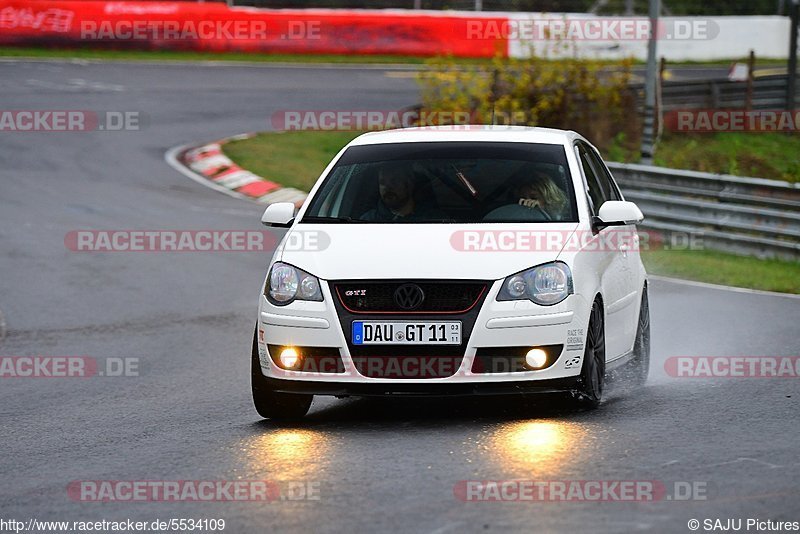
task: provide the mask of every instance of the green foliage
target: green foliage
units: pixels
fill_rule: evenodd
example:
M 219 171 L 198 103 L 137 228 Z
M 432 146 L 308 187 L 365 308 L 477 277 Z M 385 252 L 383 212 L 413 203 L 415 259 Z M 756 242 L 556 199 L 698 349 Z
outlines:
M 613 141 L 606 150 L 604 155 L 606 159 L 616 162 L 630 163 L 639 161 L 640 157 L 640 148 L 637 146 L 631 146 L 627 139 L 625 132 L 620 132 L 614 137 Z
M 490 68 L 479 66 L 466 66 L 449 57 L 430 60 L 427 71 L 420 73 L 418 78 L 421 88 L 423 110 L 428 112 L 469 113 L 473 124 L 506 124 L 551 127 L 578 131 L 603 148 L 609 148 L 615 139 L 625 141 L 628 145 L 637 143 L 639 135 L 635 109 L 635 96 L 628 86 L 630 81 L 632 60 L 613 62 L 570 58 L 554 59 L 532 56 L 524 59 L 495 57 Z

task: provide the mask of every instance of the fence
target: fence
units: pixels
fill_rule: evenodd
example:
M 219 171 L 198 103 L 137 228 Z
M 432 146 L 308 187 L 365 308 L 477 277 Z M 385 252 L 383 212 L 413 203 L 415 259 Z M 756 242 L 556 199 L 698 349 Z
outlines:
M 730 81 L 726 79 L 708 79 L 695 81 L 662 81 L 661 109 L 666 112 L 677 110 L 696 109 L 745 109 L 748 105 L 748 83 L 744 81 Z M 788 78 L 784 73 L 757 77 L 753 82 L 752 93 L 749 103 L 751 109 L 761 110 L 793 109 L 786 101 Z M 637 92 L 643 104 L 643 84 L 635 84 L 630 87 Z M 796 107 L 800 107 L 800 94 L 795 99 Z

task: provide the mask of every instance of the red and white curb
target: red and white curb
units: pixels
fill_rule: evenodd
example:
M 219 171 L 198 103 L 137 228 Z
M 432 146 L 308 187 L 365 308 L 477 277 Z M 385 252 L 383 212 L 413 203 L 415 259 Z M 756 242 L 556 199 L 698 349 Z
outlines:
M 292 202 L 299 208 L 307 197 L 307 193 L 294 188 L 285 187 L 240 167 L 224 154 L 222 146 L 229 141 L 245 139 L 256 134 L 244 134 L 202 145 L 185 145 L 172 148 L 165 155 L 166 162 L 181 173 L 201 184 L 234 197 L 252 200 L 265 205 L 279 202 Z

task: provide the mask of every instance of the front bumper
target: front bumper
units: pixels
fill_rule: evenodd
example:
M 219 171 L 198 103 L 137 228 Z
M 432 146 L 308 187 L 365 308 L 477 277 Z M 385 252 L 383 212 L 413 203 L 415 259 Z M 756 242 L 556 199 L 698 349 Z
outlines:
M 277 392 L 335 396 L 340 397 L 356 396 L 371 397 L 427 397 L 491 395 L 512 395 L 558 393 L 574 391 L 578 388 L 577 376 L 567 378 L 536 380 L 488 382 L 459 382 L 449 381 L 434 383 L 429 380 L 423 383 L 410 383 L 406 380 L 389 382 L 383 381 L 355 382 L 304 380 L 265 378 L 270 389 Z
M 528 301 L 498 302 L 496 296 L 502 281 L 492 282 L 480 307 L 475 310 L 470 332 L 464 341 L 455 372 L 445 377 L 375 378 L 362 374 L 355 363 L 346 337 L 351 330 L 350 320 L 354 317 L 339 314 L 329 284 L 322 282 L 323 302 L 309 302 L 297 301 L 285 307 L 274 306 L 262 296 L 258 324 L 258 347 L 262 373 L 277 391 L 304 392 L 323 395 L 462 395 L 559 391 L 574 389 L 574 384 L 581 367 L 589 307 L 582 295 L 571 295 L 563 302 L 547 308 Z M 554 363 L 545 369 L 534 371 L 490 373 L 472 372 L 478 348 L 563 345 L 563 349 Z M 336 348 L 340 354 L 344 373 L 322 373 L 287 371 L 276 366 L 269 355 L 267 345 Z M 453 318 L 434 316 L 428 320 L 445 320 Z

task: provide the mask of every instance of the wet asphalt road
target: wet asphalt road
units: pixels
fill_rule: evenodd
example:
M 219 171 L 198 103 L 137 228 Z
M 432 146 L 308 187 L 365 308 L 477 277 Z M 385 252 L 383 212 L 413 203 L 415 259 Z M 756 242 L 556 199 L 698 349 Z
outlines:
M 0 306 L 8 326 L 0 356 L 63 355 L 139 359 L 139 377 L 68 379 L 0 379 L 0 518 L 89 520 L 114 519 L 224 518 L 229 533 L 275 530 L 436 532 L 517 530 L 563 532 L 686 531 L 689 518 L 800 520 L 799 383 L 797 379 L 679 379 L 666 376 L 663 362 L 670 356 L 799 355 L 800 299 L 747 294 L 659 281 L 652 282 L 653 366 L 647 387 L 635 393 L 617 386 L 600 409 L 592 413 L 563 411 L 555 399 L 345 400 L 317 399 L 304 423 L 286 426 L 259 420 L 250 403 L 249 354 L 258 293 L 269 257 L 262 253 L 73 253 L 63 245 L 66 232 L 77 229 L 259 229 L 260 207 L 204 188 L 165 165 L 163 155 L 173 145 L 268 128 L 271 113 L 280 109 L 392 109 L 417 102 L 414 80 L 375 69 L 169 66 L 0 62 L 0 109 L 138 110 L 148 116 L 146 127 L 137 132 L 44 133 L 0 133 Z M 93 503 L 71 501 L 65 487 L 74 480 L 191 480 L 305 481 L 320 484 L 319 501 L 261 503 Z M 705 484 L 706 500 L 653 502 L 463 503 L 453 495 L 459 480 L 658 480 L 670 488 L 675 481 Z

